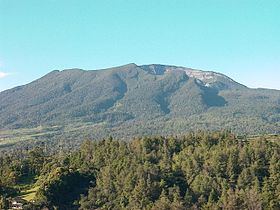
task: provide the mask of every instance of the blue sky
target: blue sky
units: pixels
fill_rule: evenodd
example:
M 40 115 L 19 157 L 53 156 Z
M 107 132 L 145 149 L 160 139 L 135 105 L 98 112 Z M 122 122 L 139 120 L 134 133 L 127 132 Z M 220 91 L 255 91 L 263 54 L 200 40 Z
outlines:
M 280 0 L 150 0 L 35 0 L 0 0 L 0 90 L 2 90 L 27 83 L 42 76 L 52 70 L 70 68 L 97 69 L 121 65 L 129 63 L 144 64 L 158 63 L 176 65 L 221 72 L 250 87 L 263 87 L 280 89 Z

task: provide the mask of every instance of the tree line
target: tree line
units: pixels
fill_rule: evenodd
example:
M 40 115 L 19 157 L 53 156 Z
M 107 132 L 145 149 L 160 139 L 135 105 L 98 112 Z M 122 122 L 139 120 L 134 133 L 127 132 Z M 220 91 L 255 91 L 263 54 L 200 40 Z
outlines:
M 6 209 L 10 199 L 18 194 L 19 190 L 16 186 L 28 177 L 34 177 L 34 185 L 39 187 L 33 202 L 24 206 L 25 209 L 39 209 L 45 207 L 49 209 L 71 209 L 75 210 L 100 209 L 145 209 L 149 210 L 166 209 L 176 210 L 193 209 L 230 209 L 280 209 L 280 146 L 279 141 L 271 141 L 263 137 L 258 137 L 254 139 L 238 138 L 229 131 L 215 132 L 204 132 L 189 133 L 182 137 L 146 137 L 134 139 L 128 142 L 115 140 L 111 138 L 98 141 L 85 140 L 80 148 L 74 151 L 60 152 L 53 154 L 48 154 L 42 147 L 37 147 L 31 150 L 7 154 L 0 158 L 0 209 Z

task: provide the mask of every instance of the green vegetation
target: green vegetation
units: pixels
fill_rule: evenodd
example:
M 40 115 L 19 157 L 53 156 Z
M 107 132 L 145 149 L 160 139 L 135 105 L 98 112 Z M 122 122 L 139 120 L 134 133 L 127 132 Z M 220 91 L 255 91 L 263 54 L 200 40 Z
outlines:
M 39 186 L 36 186 L 30 189 L 24 190 L 21 191 L 20 199 L 21 198 L 29 202 L 31 202 L 35 199 L 36 193 L 39 189 Z
M 56 126 L 50 127 L 44 127 L 44 129 L 41 125 L 40 127 L 32 128 L 26 128 L 7 130 L 0 130 L 0 148 L 6 148 L 6 147 L 14 145 L 18 143 L 18 144 L 22 145 L 26 142 L 30 142 L 34 143 L 39 140 L 40 141 L 42 141 L 53 137 L 61 132 L 63 128 L 61 127 Z
M 9 201 L 16 197 L 20 197 L 28 201 L 35 200 L 25 205 L 24 209 L 40 209 L 46 206 L 50 209 L 86 209 L 145 209 L 149 210 L 164 209 L 182 210 L 187 209 L 255 209 L 280 209 L 280 136 L 275 135 L 258 137 L 235 136 L 230 132 L 196 132 L 180 137 L 149 137 L 137 138 L 128 142 L 110 139 L 99 141 L 84 141 L 80 148 L 74 151 L 50 153 L 46 152 L 45 148 L 36 147 L 31 150 L 20 150 L 14 153 L 10 152 L 0 157 L 0 208 L 6 209 Z
M 156 65 L 138 66 L 133 64 L 100 71 L 85 71 L 77 69 L 52 72 L 42 78 L 24 86 L 14 88 L 0 93 L 0 144 L 1 148 L 20 142 L 49 141 L 53 146 L 62 139 L 73 142 L 73 146 L 78 146 L 83 138 L 100 139 L 110 136 L 120 139 L 124 139 L 149 135 L 185 135 L 188 131 L 229 129 L 238 134 L 256 134 L 279 133 L 280 119 L 280 91 L 263 89 L 250 89 L 221 74 L 210 72 L 199 72 L 208 75 L 205 79 L 194 78 L 186 73 L 191 69 L 171 66 Z

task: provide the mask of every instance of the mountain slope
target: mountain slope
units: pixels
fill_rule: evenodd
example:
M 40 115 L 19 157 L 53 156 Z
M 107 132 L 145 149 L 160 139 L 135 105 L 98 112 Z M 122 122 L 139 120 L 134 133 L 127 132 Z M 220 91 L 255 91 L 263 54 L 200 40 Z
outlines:
M 11 89 L 0 93 L 0 125 L 2 129 L 26 128 L 39 126 L 68 125 L 79 123 L 85 123 L 92 126 L 89 130 L 94 133 L 97 138 L 109 135 L 115 135 L 119 137 L 142 134 L 163 134 L 184 133 L 190 130 L 201 129 L 232 129 L 239 133 L 264 133 L 279 132 L 280 112 L 280 91 L 264 89 L 251 89 L 222 74 L 214 72 L 196 70 L 182 67 L 159 65 L 150 65 L 138 66 L 134 64 L 127 65 L 98 71 L 86 71 L 78 69 L 74 69 L 59 71 L 54 71 L 39 79 L 29 84 Z

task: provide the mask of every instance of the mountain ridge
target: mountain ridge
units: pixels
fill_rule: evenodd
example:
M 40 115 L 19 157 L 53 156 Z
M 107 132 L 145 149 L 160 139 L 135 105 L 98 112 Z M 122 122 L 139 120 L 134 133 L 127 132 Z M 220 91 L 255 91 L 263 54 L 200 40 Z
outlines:
M 240 133 L 254 134 L 259 133 L 279 133 L 280 111 L 280 91 L 267 89 L 255 89 L 249 88 L 218 72 L 197 70 L 189 68 L 158 64 L 144 65 L 131 64 L 100 70 L 84 70 L 76 68 L 59 71 L 55 70 L 28 84 L 0 92 L 0 128 L 4 129 L 27 128 L 33 128 L 41 125 L 45 126 L 70 125 L 77 123 L 88 124 L 92 126 L 95 138 L 101 138 L 107 135 L 114 135 L 121 138 L 128 136 L 147 134 L 177 134 L 199 129 L 217 130 L 222 129 L 230 129 Z

